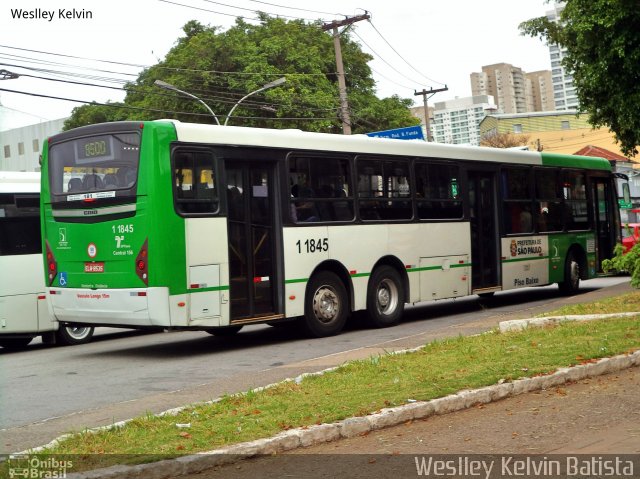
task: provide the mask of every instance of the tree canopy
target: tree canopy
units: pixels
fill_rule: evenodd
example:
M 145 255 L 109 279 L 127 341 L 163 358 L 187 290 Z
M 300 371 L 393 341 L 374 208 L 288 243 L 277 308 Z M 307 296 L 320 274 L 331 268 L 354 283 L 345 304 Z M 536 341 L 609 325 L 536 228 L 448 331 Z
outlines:
M 124 86 L 127 92 L 124 102 L 105 105 L 90 104 L 75 108 L 65 124 L 65 129 L 103 121 L 173 118 L 188 122 L 215 123 L 214 117 L 197 101 L 154 85 L 155 80 L 162 80 L 203 100 L 218 116 L 220 123 L 224 123 L 230 110 L 244 96 L 281 77 L 286 77 L 286 83 L 251 96 L 241 103 L 228 121 L 228 125 L 281 128 L 297 128 L 308 131 L 341 132 L 338 89 L 333 40 L 330 34 L 323 32 L 320 23 L 310 24 L 300 20 L 291 21 L 260 15 L 260 23 L 255 25 L 238 18 L 233 26 L 225 31 L 192 20 L 183 27 L 184 36 L 180 37 L 162 61 L 142 71 L 136 80 Z M 344 32 L 341 37 L 342 51 L 353 133 L 361 133 L 415 125 L 420 121 L 411 115 L 409 108 L 413 101 L 396 96 L 380 99 L 375 95 L 375 83 L 368 63 L 372 58 Z
M 523 35 L 536 36 L 567 49 L 567 54 L 563 60 L 563 67 L 572 74 L 581 110 L 589 114 L 589 122 L 595 127 L 608 126 L 615 135 L 625 155 L 636 156 L 640 142 L 640 11 L 637 0 L 568 0 L 560 16 L 559 23 L 554 23 L 544 16 L 521 23 L 520 28 Z

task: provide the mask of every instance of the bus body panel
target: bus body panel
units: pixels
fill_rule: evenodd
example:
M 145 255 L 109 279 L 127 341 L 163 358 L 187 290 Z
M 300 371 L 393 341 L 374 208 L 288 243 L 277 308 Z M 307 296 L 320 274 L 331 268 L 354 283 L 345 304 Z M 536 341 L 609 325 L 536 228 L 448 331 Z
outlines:
M 56 329 L 46 313 L 46 305 L 43 309 L 40 303 L 45 303 L 38 298 L 44 296 L 44 286 L 42 282 L 43 274 L 41 255 L 29 255 L 5 256 L 0 257 L 0 292 L 0 335 L 19 333 L 37 333 Z
M 106 324 L 112 324 L 120 326 L 163 327 L 172 327 L 169 312 L 169 297 L 167 288 L 126 289 L 103 289 L 95 290 L 80 288 L 54 288 L 48 288 L 49 305 L 51 314 L 59 321 L 71 323 L 91 324 L 95 325 Z
M 469 271 L 471 254 L 469 224 L 465 222 L 449 222 L 451 223 L 407 224 L 381 224 L 338 226 L 323 226 L 299 228 L 285 228 L 283 236 L 287 303 L 286 316 L 290 317 L 304 314 L 304 294 L 307 282 L 319 263 L 328 260 L 334 260 L 344 267 L 350 276 L 354 291 L 354 310 L 365 309 L 368 282 L 376 264 L 381 258 L 389 257 L 397 258 L 406 270 L 409 278 L 410 295 L 409 302 L 425 301 L 466 295 L 470 293 Z M 445 236 L 449 241 L 441 241 Z
M 507 290 L 530 286 L 546 285 L 549 281 L 549 257 L 548 236 L 507 237 L 501 239 L 502 277 L 502 289 Z
M 215 327 L 229 325 L 229 305 L 227 300 L 229 288 L 229 270 L 227 236 L 227 223 L 226 218 L 205 218 L 195 219 L 185 219 L 187 283 L 189 309 L 188 322 L 185 326 Z

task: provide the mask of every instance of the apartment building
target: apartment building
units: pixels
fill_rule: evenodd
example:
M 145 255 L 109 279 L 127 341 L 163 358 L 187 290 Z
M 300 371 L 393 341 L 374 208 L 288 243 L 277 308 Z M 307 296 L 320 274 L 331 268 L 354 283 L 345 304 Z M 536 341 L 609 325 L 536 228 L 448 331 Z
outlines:
M 496 112 L 497 108 L 491 95 L 479 95 L 434 103 L 433 121 L 430 123 L 434 142 L 441 143 L 457 144 L 480 145 L 480 124 L 487 114 Z
M 579 103 L 571 72 L 567 72 L 562 65 L 562 60 L 566 55 L 567 51 L 557 45 L 549 45 L 549 51 L 551 63 L 551 71 L 555 110 L 579 110 Z M 566 3 L 562 1 L 555 1 L 553 9 L 546 12 L 546 16 L 550 21 L 559 22 L 561 13 Z
M 482 72 L 473 72 L 470 76 L 472 95 L 490 95 L 494 97 L 499 113 L 512 114 L 536 111 L 552 111 L 556 109 L 553 100 L 551 71 L 539 71 L 526 73 L 521 68 L 505 63 L 482 66 Z

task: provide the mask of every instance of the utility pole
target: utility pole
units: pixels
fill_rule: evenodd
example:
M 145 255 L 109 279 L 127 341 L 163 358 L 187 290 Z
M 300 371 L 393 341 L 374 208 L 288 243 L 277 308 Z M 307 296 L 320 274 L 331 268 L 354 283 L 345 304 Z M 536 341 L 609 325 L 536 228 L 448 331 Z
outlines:
M 343 130 L 343 134 L 347 135 L 351 135 L 351 124 L 349 112 L 345 78 L 344 77 L 344 69 L 342 57 L 340 39 L 338 27 L 344 26 L 348 26 L 356 22 L 369 19 L 371 17 L 366 11 L 365 14 L 353 17 L 349 17 L 339 21 L 333 21 L 329 23 L 325 23 L 322 27 L 323 31 L 333 30 L 334 47 L 335 51 L 338 80 L 341 116 Z
M 414 90 L 414 96 L 422 95 L 424 103 L 425 125 L 426 129 L 427 141 L 429 142 L 433 141 L 433 137 L 431 133 L 429 118 L 428 107 L 428 98 L 430 98 L 437 93 L 440 92 L 448 91 L 447 85 L 445 85 L 444 88 L 436 89 L 435 90 L 431 87 L 429 91 L 424 89 L 420 92 Z M 429 94 L 429 97 L 426 96 Z

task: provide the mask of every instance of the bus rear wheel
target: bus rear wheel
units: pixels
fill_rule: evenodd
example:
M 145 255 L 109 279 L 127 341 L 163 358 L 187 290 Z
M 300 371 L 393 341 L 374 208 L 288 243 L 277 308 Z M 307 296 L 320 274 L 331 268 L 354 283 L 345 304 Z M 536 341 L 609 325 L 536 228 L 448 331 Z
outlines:
M 574 294 L 579 291 L 580 277 L 580 264 L 576 254 L 572 251 L 570 251 L 567 256 L 564 269 L 564 281 L 558 283 L 559 288 L 562 293 L 568 295 Z
M 56 340 L 56 344 L 65 345 L 75 345 L 87 343 L 91 340 L 95 329 L 92 327 L 69 325 L 62 323 L 55 334 Z
M 404 309 L 404 290 L 402 280 L 396 269 L 386 265 L 380 267 L 375 270 L 371 277 L 367 293 L 367 309 L 369 322 L 376 327 L 388 327 L 397 324 L 401 319 Z
M 344 285 L 337 275 L 328 271 L 322 271 L 312 277 L 308 284 L 305 299 L 305 314 L 302 322 L 307 333 L 315 337 L 325 337 L 337 334 L 343 329 L 348 315 L 348 306 L 347 293 Z

